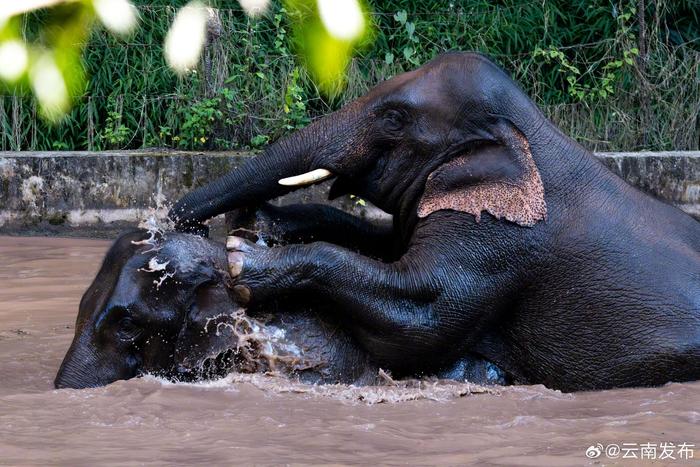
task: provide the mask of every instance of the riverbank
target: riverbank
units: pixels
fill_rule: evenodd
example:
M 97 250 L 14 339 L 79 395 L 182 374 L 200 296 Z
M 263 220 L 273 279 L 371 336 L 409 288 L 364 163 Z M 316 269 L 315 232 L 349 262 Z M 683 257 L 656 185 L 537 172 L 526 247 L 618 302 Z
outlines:
M 255 154 L 248 152 L 189 152 L 158 150 L 142 151 L 72 152 L 0 152 L 0 235 L 23 235 L 81 236 L 110 238 L 126 227 L 133 226 L 152 212 L 165 216 L 169 205 L 188 192 L 213 180 L 243 163 Z M 629 183 L 654 196 L 677 206 L 700 219 L 700 151 L 675 152 L 597 153 L 602 162 Z M 276 200 L 277 205 L 299 202 L 326 202 L 330 182 L 295 192 Z M 375 208 L 363 205 L 356 199 L 344 197 L 332 203 L 359 216 L 373 218 L 387 216 Z M 214 229 L 224 229 L 220 219 L 214 223 Z

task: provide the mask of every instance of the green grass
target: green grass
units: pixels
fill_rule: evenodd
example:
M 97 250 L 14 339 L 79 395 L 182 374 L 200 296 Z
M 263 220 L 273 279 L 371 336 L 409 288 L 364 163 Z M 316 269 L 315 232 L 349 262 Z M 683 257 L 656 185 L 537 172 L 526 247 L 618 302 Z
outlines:
M 34 101 L 28 96 L 0 95 L 1 150 L 89 150 L 154 147 L 178 147 L 188 149 L 233 149 L 262 145 L 302 126 L 367 91 L 372 85 L 406 70 L 410 70 L 446 50 L 477 50 L 488 54 L 504 67 L 563 130 L 594 150 L 699 150 L 700 140 L 700 11 L 695 0 L 646 2 L 647 42 L 648 53 L 644 60 L 633 52 L 639 47 L 637 18 L 632 9 L 638 1 L 503 0 L 425 1 L 376 0 L 373 19 L 379 32 L 373 45 L 357 54 L 348 72 L 348 86 L 343 94 L 332 100 L 323 98 L 301 68 L 288 43 L 289 28 L 277 2 L 266 17 L 251 22 L 233 2 L 220 2 L 221 34 L 208 46 L 198 71 L 180 79 L 167 69 L 162 54 L 162 42 L 176 10 L 169 2 L 140 2 L 141 29 L 128 40 L 117 40 L 100 28 L 94 31 L 84 47 L 84 63 L 89 79 L 85 91 L 76 97 L 74 109 L 61 124 L 52 127 L 39 119 Z M 40 18 L 35 15 L 27 20 L 26 31 L 30 36 Z

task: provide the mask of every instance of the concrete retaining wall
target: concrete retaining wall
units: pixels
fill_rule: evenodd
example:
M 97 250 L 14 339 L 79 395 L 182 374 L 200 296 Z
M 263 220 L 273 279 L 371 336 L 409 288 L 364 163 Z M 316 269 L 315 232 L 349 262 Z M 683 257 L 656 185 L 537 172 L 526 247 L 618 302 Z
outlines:
M 152 151 L 108 152 L 98 153 L 74 152 L 0 152 L 0 234 L 82 234 L 109 236 L 128 225 L 133 225 L 154 209 L 166 212 L 168 203 L 176 200 L 187 192 L 212 180 L 239 165 L 252 154 L 239 152 L 211 153 Z M 597 153 L 607 166 L 632 184 L 653 195 L 677 205 L 700 219 L 700 152 L 657 152 L 653 153 Z M 282 204 L 290 202 L 325 200 L 328 184 L 290 194 L 277 202 Z M 382 216 L 378 210 L 357 205 L 354 200 L 344 199 L 335 203 L 358 214 L 370 217 Z

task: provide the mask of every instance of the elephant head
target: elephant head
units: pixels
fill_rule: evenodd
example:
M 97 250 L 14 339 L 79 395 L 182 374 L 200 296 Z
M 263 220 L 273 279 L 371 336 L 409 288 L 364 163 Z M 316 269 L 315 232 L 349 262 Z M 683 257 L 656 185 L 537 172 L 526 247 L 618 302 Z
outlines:
M 352 193 L 370 201 L 385 211 L 401 218 L 426 217 L 436 210 L 449 209 L 470 213 L 478 220 L 483 211 L 523 226 L 532 226 L 547 216 L 542 177 L 529 140 L 546 121 L 537 108 L 504 72 L 482 55 L 471 53 L 448 53 L 415 70 L 399 75 L 375 87 L 368 94 L 272 145 L 263 153 L 220 179 L 185 196 L 173 208 L 170 214 L 181 230 L 198 229 L 203 221 L 226 211 L 251 205 L 282 195 L 298 187 L 335 177 L 330 197 Z
M 163 237 L 150 237 L 146 231 L 137 230 L 122 235 L 109 250 L 97 275 L 80 302 L 74 338 L 55 379 L 56 388 L 78 388 L 100 386 L 121 379 L 128 379 L 143 373 L 166 375 L 182 373 L 183 365 L 189 368 L 202 362 L 206 357 L 219 354 L 227 348 L 235 347 L 236 341 L 230 334 L 204 333 L 207 318 L 220 315 L 230 315 L 238 308 L 225 285 L 226 258 L 223 246 L 194 235 L 170 233 L 166 241 Z M 184 361 L 183 353 L 177 351 L 182 345 L 190 349 L 188 361 Z

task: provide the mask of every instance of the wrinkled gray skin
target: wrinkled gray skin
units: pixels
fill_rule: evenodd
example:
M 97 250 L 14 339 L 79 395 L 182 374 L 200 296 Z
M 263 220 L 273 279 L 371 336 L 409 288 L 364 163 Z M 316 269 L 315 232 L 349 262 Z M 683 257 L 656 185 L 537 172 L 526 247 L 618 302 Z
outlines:
M 314 296 L 334 305 L 332 311 L 376 361 L 396 374 L 438 369 L 471 351 L 494 363 L 520 383 L 541 384 L 567 391 L 650 385 L 700 379 L 700 223 L 679 210 L 643 194 L 609 171 L 588 151 L 559 130 L 503 70 L 478 53 L 449 53 L 382 83 L 345 107 L 278 141 L 239 168 L 180 199 L 170 212 L 181 230 L 202 232 L 207 219 L 238 208 L 250 209 L 299 187 L 286 185 L 299 174 L 331 172 L 336 178 L 330 194 L 353 193 L 393 215 L 393 227 L 388 229 L 317 206 L 273 210 L 264 205 L 262 214 L 283 225 L 296 244 L 267 249 L 233 238 L 228 259 L 232 276 L 250 311 L 281 295 Z
M 81 300 L 74 338 L 55 379 L 56 388 L 82 388 L 99 386 L 147 373 L 183 380 L 222 376 L 232 370 L 247 372 L 280 371 L 312 383 L 346 383 L 369 384 L 375 381 L 379 369 L 329 313 L 317 313 L 309 308 L 295 307 L 283 300 L 279 304 L 286 312 L 254 317 L 268 336 L 283 331 L 284 336 L 274 341 L 254 339 L 236 351 L 240 334 L 249 334 L 251 329 L 246 322 L 238 322 L 233 318 L 241 311 L 227 285 L 226 252 L 222 244 L 192 234 L 170 233 L 153 244 L 136 244 L 149 236 L 145 231 L 138 230 L 121 235 L 110 249 L 98 274 Z M 466 358 L 439 375 L 482 383 L 503 382 L 497 369 L 483 360 Z M 266 358 L 265 353 L 275 354 L 276 358 Z

